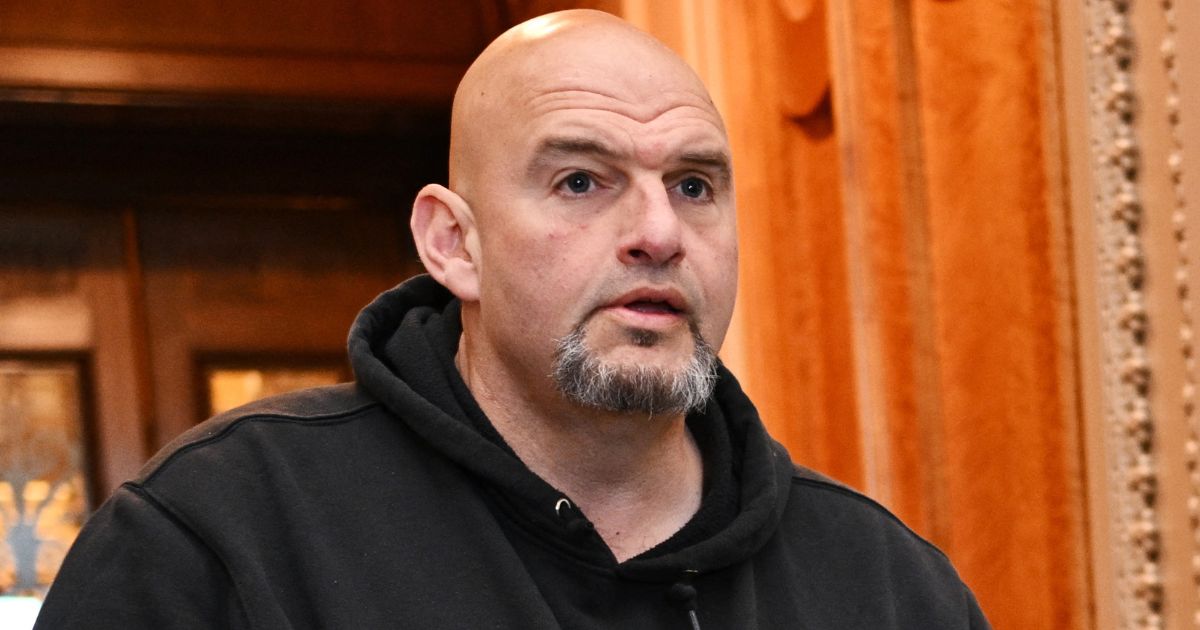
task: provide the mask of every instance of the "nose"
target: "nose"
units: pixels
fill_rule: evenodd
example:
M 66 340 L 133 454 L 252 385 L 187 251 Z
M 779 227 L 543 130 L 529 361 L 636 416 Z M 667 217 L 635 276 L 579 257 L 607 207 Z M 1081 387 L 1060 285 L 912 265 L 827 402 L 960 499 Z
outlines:
M 621 238 L 619 256 L 622 262 L 630 266 L 644 265 L 661 266 L 678 262 L 683 256 L 683 227 L 667 191 L 661 181 L 649 181 L 637 187 L 629 200 Z

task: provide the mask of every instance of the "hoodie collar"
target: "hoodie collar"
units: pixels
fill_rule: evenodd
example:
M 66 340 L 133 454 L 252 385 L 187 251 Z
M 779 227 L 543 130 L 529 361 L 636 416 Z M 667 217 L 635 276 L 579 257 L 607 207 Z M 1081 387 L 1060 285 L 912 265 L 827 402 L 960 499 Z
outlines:
M 426 274 L 416 277 L 381 295 L 361 312 L 350 331 L 349 350 L 352 367 L 359 383 L 439 453 L 462 466 L 496 491 L 496 503 L 522 524 L 565 553 L 596 564 L 613 564 L 611 553 L 594 532 L 580 537 L 578 527 L 565 527 L 560 499 L 569 498 L 533 473 L 517 458 L 473 399 L 452 361 L 461 332 L 460 303 L 443 287 Z M 682 569 L 705 571 L 742 561 L 766 543 L 777 527 L 787 498 L 793 467 L 784 450 L 765 433 L 756 411 L 731 374 L 722 365 L 715 393 L 705 411 L 687 419 L 705 458 L 705 493 L 700 511 L 682 530 L 655 548 L 621 564 L 617 569 L 625 577 L 655 581 L 674 579 Z

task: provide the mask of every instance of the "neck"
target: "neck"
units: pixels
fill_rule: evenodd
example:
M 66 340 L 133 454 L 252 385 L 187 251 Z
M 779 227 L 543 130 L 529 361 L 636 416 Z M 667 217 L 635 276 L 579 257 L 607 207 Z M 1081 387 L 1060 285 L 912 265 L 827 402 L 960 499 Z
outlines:
M 700 505 L 703 477 L 701 456 L 682 415 L 647 417 L 645 413 L 623 414 L 581 407 L 557 397 L 552 401 L 539 401 L 501 370 L 486 370 L 490 362 L 473 360 L 465 337 L 455 360 L 460 373 L 485 414 L 527 467 L 554 487 L 566 493 L 590 519 L 619 562 L 647 550 L 670 537 L 695 514 Z

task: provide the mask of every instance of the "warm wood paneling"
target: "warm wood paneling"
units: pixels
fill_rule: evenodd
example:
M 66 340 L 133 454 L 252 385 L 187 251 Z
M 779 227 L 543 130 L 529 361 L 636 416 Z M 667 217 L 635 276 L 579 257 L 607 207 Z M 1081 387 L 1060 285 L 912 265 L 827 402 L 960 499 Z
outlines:
M 399 214 L 381 211 L 329 212 L 260 208 L 241 213 L 199 208 L 162 208 L 139 213 L 139 221 L 150 354 L 154 382 L 156 419 L 153 445 L 156 449 L 203 418 L 199 369 L 204 357 L 238 356 L 271 365 L 281 361 L 344 356 L 345 334 L 358 311 L 379 293 L 419 270 Z
M 331 59 L 264 54 L 251 56 L 170 51 L 91 50 L 24 46 L 0 47 L 0 89 L 9 90 L 8 98 L 16 99 L 112 102 L 134 101 L 139 94 L 187 96 L 216 100 L 223 98 L 309 98 L 343 100 L 385 100 L 418 105 L 447 104 L 466 65 L 436 61 L 391 61 L 361 58 Z M 63 91 L 101 92 L 97 95 L 82 94 L 56 95 Z
M 483 44 L 495 35 L 496 25 L 487 22 L 488 2 L 453 0 L 434 2 L 399 2 L 392 0 L 266 0 L 174 0 L 170 2 L 131 2 L 127 0 L 43 0 L 36 2 L 7 2 L 0 5 L 0 45 L 164 51 L 193 51 L 226 54 L 287 54 L 333 58 L 346 56 L 448 61 L 468 64 Z
M 65 107 L 36 119 L 30 111 L 6 120 L 6 109 L 0 111 L 0 198 L 103 200 L 119 205 L 149 197 L 201 197 L 233 209 L 275 204 L 283 197 L 290 206 L 336 208 L 360 205 L 364 199 L 405 209 L 416 190 L 427 181 L 445 181 L 449 117 L 414 116 L 398 120 L 382 112 L 350 108 L 316 112 L 310 117 L 302 108 L 220 109 L 181 108 L 164 111 L 151 108 Z M 324 118 L 351 129 L 319 127 Z
M 230 0 L 190 0 L 167 3 L 132 3 L 121 0 L 0 3 L 0 97 L 4 100 L 48 100 L 124 102 L 150 96 L 196 99 L 265 98 L 381 101 L 429 106 L 447 106 L 462 73 L 479 51 L 508 24 L 508 12 L 501 2 L 391 2 L 383 0 L 273 2 L 237 2 Z
M 1091 2 L 1080 5 L 1061 1 L 1063 90 L 1078 275 L 1083 404 L 1087 412 L 1087 455 L 1093 542 L 1092 568 L 1098 627 L 1194 628 L 1200 609 L 1200 420 L 1195 400 L 1200 379 L 1196 367 L 1196 236 L 1200 231 L 1199 192 L 1200 128 L 1191 124 L 1200 114 L 1196 79 L 1200 77 L 1200 55 L 1190 43 L 1200 36 L 1200 4 L 1168 1 L 1157 3 Z
M 46 204 L 0 206 L 0 352 L 17 352 L 32 356 L 47 352 L 82 357 L 93 382 L 84 384 L 84 391 L 95 395 L 84 403 L 94 419 L 92 441 L 96 451 L 90 454 L 96 478 L 92 484 L 102 500 L 111 489 L 135 473 L 146 457 L 142 440 L 143 430 L 132 344 L 136 337 L 132 322 L 129 286 L 123 261 L 123 242 L 119 213 L 107 208 L 89 210 Z

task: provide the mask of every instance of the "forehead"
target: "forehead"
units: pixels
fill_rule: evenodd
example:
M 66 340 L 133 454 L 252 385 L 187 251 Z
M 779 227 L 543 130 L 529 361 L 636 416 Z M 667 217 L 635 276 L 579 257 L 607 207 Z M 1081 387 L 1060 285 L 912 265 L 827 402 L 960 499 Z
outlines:
M 526 58 L 508 89 L 506 118 L 522 145 L 536 145 L 544 135 L 599 135 L 610 143 L 624 144 L 630 142 L 640 148 L 671 149 L 664 145 L 702 143 L 713 149 L 724 148 L 727 142 L 723 123 L 702 84 L 682 62 L 657 50 L 617 49 L 619 53 L 597 54 L 598 46 L 582 46 L 577 43 L 568 50 L 550 46 Z
M 670 150 L 678 145 L 706 144 L 713 149 L 724 148 L 727 143 L 720 118 L 709 104 L 689 93 L 660 94 L 642 102 L 599 91 L 577 87 L 566 87 L 530 94 L 522 106 L 520 132 L 524 144 L 536 145 L 546 136 L 571 135 L 587 137 L 594 136 L 613 145 L 633 144 L 639 150 Z

